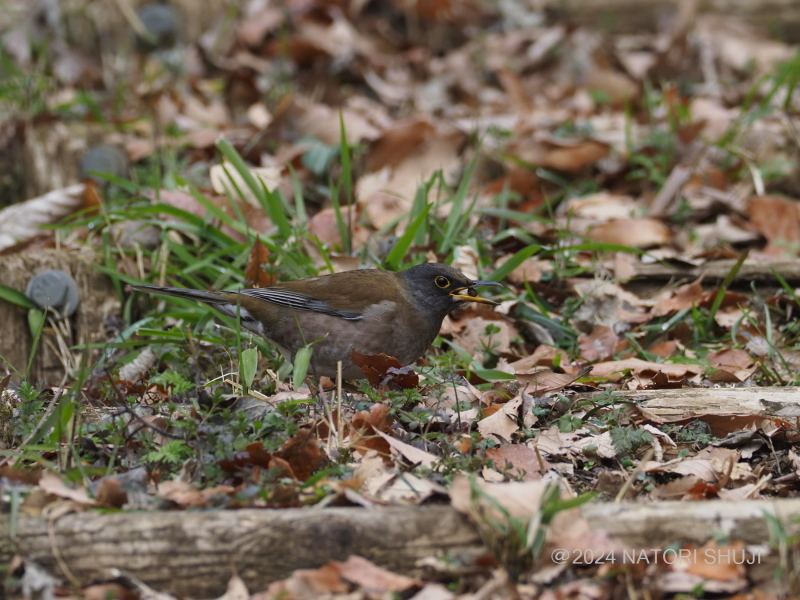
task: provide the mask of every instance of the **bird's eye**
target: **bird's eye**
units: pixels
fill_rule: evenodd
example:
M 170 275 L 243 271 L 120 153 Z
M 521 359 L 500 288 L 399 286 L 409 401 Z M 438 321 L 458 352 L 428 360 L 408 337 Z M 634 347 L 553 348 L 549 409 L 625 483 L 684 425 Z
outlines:
M 450 284 L 450 282 L 446 277 L 442 276 L 437 276 L 434 281 L 436 285 L 440 288 L 447 288 Z

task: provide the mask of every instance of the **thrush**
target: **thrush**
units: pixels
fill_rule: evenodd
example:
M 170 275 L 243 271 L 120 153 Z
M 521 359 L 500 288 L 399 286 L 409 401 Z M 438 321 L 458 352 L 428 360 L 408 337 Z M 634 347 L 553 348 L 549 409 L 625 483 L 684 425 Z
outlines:
M 471 302 L 494 305 L 498 302 L 477 295 L 475 287 L 502 285 L 492 281 L 472 280 L 456 269 L 444 264 L 426 263 L 398 272 L 370 269 L 357 270 L 284 282 L 261 288 L 216 292 L 142 285 L 130 285 L 135 290 L 196 300 L 210 305 L 229 317 L 239 318 L 242 327 L 265 338 L 278 347 L 286 358 L 293 361 L 298 350 L 312 344 L 311 372 L 319 376 L 337 377 L 337 362 L 341 361 L 343 379 L 364 378 L 361 368 L 351 362 L 352 349 L 364 354 L 386 354 L 394 357 L 404 366 L 413 363 L 425 353 L 440 330 L 444 317 L 454 310 Z

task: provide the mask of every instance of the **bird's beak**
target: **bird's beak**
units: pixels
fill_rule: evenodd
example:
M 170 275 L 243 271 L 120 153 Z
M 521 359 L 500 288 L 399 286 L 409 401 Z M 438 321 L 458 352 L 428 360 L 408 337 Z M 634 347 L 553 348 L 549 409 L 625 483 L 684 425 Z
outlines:
M 506 287 L 499 283 L 491 281 L 477 280 L 479 281 L 473 281 L 467 286 L 455 289 L 449 293 L 457 300 L 480 303 L 492 305 L 498 305 L 499 302 L 478 296 L 474 288 L 476 287 L 489 286 Z

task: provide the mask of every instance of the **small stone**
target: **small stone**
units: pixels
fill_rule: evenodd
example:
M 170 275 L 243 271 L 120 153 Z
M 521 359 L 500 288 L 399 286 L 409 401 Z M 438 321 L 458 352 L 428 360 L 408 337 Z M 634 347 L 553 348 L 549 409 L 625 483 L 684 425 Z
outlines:
M 142 6 L 138 12 L 138 16 L 148 33 L 147 38 L 137 35 L 136 39 L 137 47 L 144 52 L 151 52 L 157 50 L 165 50 L 175 46 L 180 36 L 180 20 L 174 8 L 169 5 L 155 2 Z
M 33 277 L 29 282 L 26 289 L 26 294 L 40 309 L 52 308 L 63 318 L 72 316 L 77 310 L 80 298 L 77 284 L 69 274 L 59 270 L 48 270 Z
M 81 179 L 91 179 L 99 183 L 105 183 L 106 180 L 97 174 L 107 174 L 119 178 L 128 178 L 129 164 L 127 156 L 123 150 L 118 147 L 107 144 L 101 144 L 89 148 L 84 155 L 80 163 L 79 172 Z

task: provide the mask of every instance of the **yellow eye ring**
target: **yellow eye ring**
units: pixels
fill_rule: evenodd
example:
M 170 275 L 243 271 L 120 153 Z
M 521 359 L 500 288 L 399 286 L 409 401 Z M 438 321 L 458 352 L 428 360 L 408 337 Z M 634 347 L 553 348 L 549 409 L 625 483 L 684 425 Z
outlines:
M 442 276 L 438 276 L 434 279 L 434 283 L 440 288 L 446 288 L 450 286 L 450 282 L 446 277 Z

